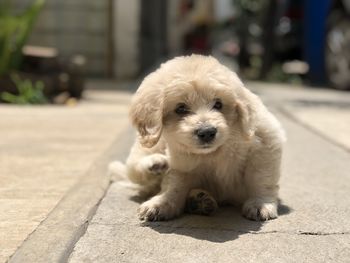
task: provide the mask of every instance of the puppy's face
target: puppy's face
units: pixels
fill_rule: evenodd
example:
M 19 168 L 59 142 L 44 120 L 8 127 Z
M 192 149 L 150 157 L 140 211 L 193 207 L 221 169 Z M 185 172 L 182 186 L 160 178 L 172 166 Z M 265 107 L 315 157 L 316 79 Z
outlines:
M 130 112 L 131 120 L 138 130 L 140 143 L 145 147 L 153 147 L 162 135 L 170 147 L 175 147 L 179 151 L 200 154 L 207 154 L 215 151 L 228 140 L 240 140 L 244 138 L 250 138 L 254 133 L 253 120 L 254 112 L 250 105 L 252 99 L 238 78 L 233 72 L 219 64 L 214 58 L 201 56 L 179 57 L 165 63 L 162 67 L 145 78 L 133 99 Z
M 219 87 L 209 81 L 180 81 L 175 85 L 170 87 L 165 90 L 164 99 L 163 135 L 170 147 L 175 147 L 179 150 L 197 154 L 206 154 L 215 151 L 226 142 L 235 130 L 235 121 L 237 116 L 231 96 L 225 88 Z

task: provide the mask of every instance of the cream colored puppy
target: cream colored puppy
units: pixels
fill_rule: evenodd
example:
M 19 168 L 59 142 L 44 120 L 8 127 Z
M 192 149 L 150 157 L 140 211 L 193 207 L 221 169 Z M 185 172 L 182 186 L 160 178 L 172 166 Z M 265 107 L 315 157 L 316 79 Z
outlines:
M 215 209 L 216 203 L 242 204 L 242 212 L 245 217 L 256 220 L 267 220 L 277 217 L 278 182 L 280 175 L 280 166 L 284 133 L 278 121 L 266 108 L 259 98 L 246 89 L 235 73 L 231 71 L 212 57 L 193 55 L 184 57 L 178 57 L 162 64 L 160 68 L 146 77 L 134 96 L 131 106 L 130 115 L 132 122 L 138 130 L 138 139 L 132 149 L 127 161 L 127 172 L 130 180 L 140 185 L 142 194 L 152 198 L 142 203 L 138 211 L 140 219 L 152 221 L 170 219 L 180 215 L 185 209 L 187 197 L 196 201 L 193 211 L 200 205 L 210 210 L 201 213 L 211 212 Z

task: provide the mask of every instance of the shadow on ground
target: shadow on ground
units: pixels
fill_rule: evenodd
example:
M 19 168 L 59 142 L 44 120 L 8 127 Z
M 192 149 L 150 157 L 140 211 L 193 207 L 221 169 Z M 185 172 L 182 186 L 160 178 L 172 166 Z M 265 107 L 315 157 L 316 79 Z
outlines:
M 142 227 L 148 227 L 162 234 L 172 234 L 187 236 L 201 240 L 206 240 L 211 242 L 220 243 L 235 240 L 241 235 L 249 233 L 258 233 L 264 224 L 272 223 L 274 221 L 261 222 L 246 220 L 241 214 L 239 208 L 230 206 L 221 207 L 214 216 L 205 216 L 185 214 L 178 218 L 170 221 L 154 222 L 143 222 Z M 282 216 L 290 213 L 292 209 L 286 205 L 280 203 L 278 209 L 279 215 Z M 131 197 L 130 200 L 140 203 L 140 198 L 136 197 Z

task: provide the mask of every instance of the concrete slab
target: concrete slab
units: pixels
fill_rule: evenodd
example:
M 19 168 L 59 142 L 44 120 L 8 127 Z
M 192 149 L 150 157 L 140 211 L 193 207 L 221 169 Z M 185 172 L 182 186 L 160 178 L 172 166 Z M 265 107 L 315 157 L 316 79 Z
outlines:
M 234 231 L 213 229 L 209 230 L 197 229 L 172 229 L 160 227 L 156 229 L 126 225 L 98 225 L 88 230 L 87 236 L 101 236 L 92 247 L 77 250 L 69 262 L 73 263 L 112 262 L 197 262 L 319 262 L 347 262 L 350 255 L 349 248 L 346 243 L 349 240 L 342 236 L 308 236 L 274 233 L 262 233 L 258 234 L 248 233 L 239 235 Z
M 318 134 L 321 134 L 324 138 L 333 142 L 346 149 L 350 152 L 350 92 L 345 92 L 329 89 L 311 87 L 286 85 L 256 82 L 252 82 L 247 85 L 261 96 L 269 105 L 276 105 L 298 121 L 301 124 L 309 128 Z
M 350 188 L 350 157 L 349 153 L 301 126 L 281 113 L 276 113 L 288 132 L 288 139 L 285 149 L 280 195 L 282 200 L 279 218 L 268 222 L 255 222 L 244 219 L 237 208 L 229 207 L 221 208 L 215 216 L 211 217 L 188 215 L 167 222 L 143 223 L 137 219 L 136 210 L 139 204 L 134 197 L 134 192 L 117 182 L 112 185 L 83 237 L 79 240 L 69 260 L 70 263 L 81 262 L 272 262 L 348 262 L 350 255 L 350 224 L 348 219 L 350 215 L 350 200 L 348 192 Z
M 105 91 L 90 91 L 86 92 L 85 99 L 73 107 L 57 106 L 26 106 L 0 105 L 0 196 L 0 262 L 5 262 L 23 242 L 52 211 L 59 202 L 67 193 L 86 173 L 95 160 L 110 146 L 115 138 L 128 125 L 127 114 L 130 94 L 125 92 Z
M 332 105 L 323 104 L 317 105 L 314 104 L 310 106 L 303 104 L 297 103 L 286 105 L 284 106 L 286 111 L 291 113 L 296 119 L 304 125 L 310 127 L 316 132 L 320 133 L 326 138 L 331 141 L 333 141 L 350 151 L 350 97 L 349 100 L 346 104 Z
M 117 158 L 120 159 L 125 158 L 129 151 L 129 145 L 133 142 L 130 140 L 133 133 L 129 127 L 119 135 L 123 140 L 118 139 L 110 146 L 108 150 L 99 157 L 97 161 L 93 163 L 89 170 L 63 198 L 45 219 L 23 243 L 20 248 L 16 250 L 15 254 L 10 258 L 9 263 L 34 262 L 38 263 L 55 262 L 66 262 L 72 250 L 74 245 L 84 233 L 101 200 L 106 192 L 112 179 L 108 170 L 109 163 Z

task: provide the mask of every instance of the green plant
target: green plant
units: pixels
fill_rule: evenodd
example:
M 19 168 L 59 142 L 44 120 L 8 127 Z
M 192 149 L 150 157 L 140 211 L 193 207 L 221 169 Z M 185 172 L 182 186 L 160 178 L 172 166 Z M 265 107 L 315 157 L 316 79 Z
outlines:
M 34 25 L 34 23 L 46 0 L 35 0 L 23 13 L 18 15 L 14 15 L 10 5 L 11 1 L 7 0 L 0 4 L 0 76 L 7 73 L 11 72 L 13 70 L 18 70 L 21 64 L 22 58 L 22 49 L 25 44 L 26 43 Z
M 20 77 L 16 74 L 11 74 L 11 78 L 12 80 L 15 84 L 18 91 L 18 95 L 16 95 L 6 92 L 2 92 L 1 95 L 1 99 L 6 102 L 16 104 L 43 104 L 48 102 L 43 92 L 44 87 L 44 83 L 41 81 L 37 81 L 34 83 L 28 79 L 24 80 L 20 79 Z

